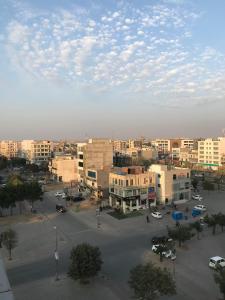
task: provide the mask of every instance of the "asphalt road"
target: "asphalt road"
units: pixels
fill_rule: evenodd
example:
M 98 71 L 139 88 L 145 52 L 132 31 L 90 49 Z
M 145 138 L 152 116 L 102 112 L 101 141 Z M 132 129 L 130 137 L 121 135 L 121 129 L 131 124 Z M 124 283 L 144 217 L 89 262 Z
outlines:
M 57 200 L 52 192 L 45 194 L 44 201 L 37 206 L 38 211 L 42 211 L 44 218 L 42 222 L 30 224 L 19 224 L 15 227 L 19 235 L 19 243 L 14 252 L 14 258 L 12 262 L 7 262 L 8 275 L 17 300 L 40 299 L 40 293 L 43 293 L 42 299 L 73 300 L 75 292 L 77 300 L 98 299 L 106 298 L 111 300 L 130 299 L 131 295 L 127 283 L 130 268 L 145 260 L 146 255 L 152 255 L 150 241 L 152 236 L 165 233 L 169 220 L 151 220 L 150 224 L 146 223 L 145 216 L 118 221 L 103 212 L 101 216 L 101 228 L 97 228 L 95 209 L 77 213 L 68 212 L 64 214 L 56 213 L 55 208 Z M 167 299 L 200 300 L 217 299 L 218 289 L 214 283 L 208 265 L 208 258 L 215 253 L 222 256 L 225 249 L 224 245 L 225 239 L 223 235 L 205 237 L 200 241 L 195 240 L 188 242 L 191 246 L 188 251 L 180 253 L 176 263 L 176 278 L 178 285 L 178 295 Z M 68 281 L 66 274 L 69 266 L 69 255 L 72 247 L 84 241 L 100 247 L 104 262 L 101 274 L 104 278 L 103 283 L 100 278 L 92 287 L 82 289 L 72 282 Z M 57 226 L 59 251 L 59 266 L 60 280 L 57 286 L 62 290 L 62 296 L 54 283 L 55 269 L 54 253 L 56 232 L 53 226 Z M 220 209 L 225 194 L 216 194 L 204 195 L 205 201 L 213 211 Z

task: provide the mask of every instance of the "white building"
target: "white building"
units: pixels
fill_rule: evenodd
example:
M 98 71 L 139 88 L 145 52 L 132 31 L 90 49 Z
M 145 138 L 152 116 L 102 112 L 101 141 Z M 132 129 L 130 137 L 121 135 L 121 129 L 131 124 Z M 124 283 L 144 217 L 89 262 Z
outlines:
M 225 154 L 225 137 L 219 137 L 215 139 L 209 138 L 205 139 L 198 142 L 198 164 L 206 168 L 211 168 L 215 170 L 219 167 L 223 165 L 223 157 Z

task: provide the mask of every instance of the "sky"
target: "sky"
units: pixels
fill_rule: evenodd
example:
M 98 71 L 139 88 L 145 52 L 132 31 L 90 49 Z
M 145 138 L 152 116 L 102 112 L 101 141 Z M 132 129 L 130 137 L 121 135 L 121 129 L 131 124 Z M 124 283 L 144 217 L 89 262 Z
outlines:
M 112 0 L 0 0 L 0 103 L 1 107 L 0 124 L 0 139 L 38 139 L 42 138 L 55 139 L 85 139 L 89 137 L 130 138 L 144 137 L 148 138 L 163 137 L 192 137 L 221 136 L 225 123 L 225 0 L 132 0 L 128 1 Z

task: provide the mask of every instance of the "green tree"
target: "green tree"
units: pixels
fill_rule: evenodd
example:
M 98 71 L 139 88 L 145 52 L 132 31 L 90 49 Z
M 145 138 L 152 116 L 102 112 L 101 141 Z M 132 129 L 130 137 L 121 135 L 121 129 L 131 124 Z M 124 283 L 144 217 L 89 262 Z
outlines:
M 168 235 L 173 239 L 178 241 L 179 245 L 180 248 L 182 244 L 183 243 L 188 240 L 190 240 L 192 236 L 191 229 L 189 226 L 183 225 L 181 225 L 177 227 L 173 229 L 172 229 L 168 227 Z
M 22 213 L 22 208 L 21 204 L 24 199 L 25 192 L 24 189 L 24 182 L 22 178 L 18 175 L 13 174 L 13 175 L 8 178 L 7 186 L 6 187 L 7 193 L 8 193 L 11 200 L 12 205 L 16 206 L 15 205 L 15 203 L 18 202 L 19 204 L 20 213 Z
M 216 217 L 217 223 L 221 228 L 222 233 L 223 232 L 225 224 L 225 214 L 219 213 L 218 213 Z
M 83 243 L 72 249 L 70 254 L 71 264 L 69 268 L 68 274 L 72 279 L 81 281 L 79 282 L 82 283 L 88 283 L 90 278 L 96 276 L 101 269 L 101 266 L 103 262 L 101 258 L 101 253 L 99 248 L 98 247 L 94 247 L 86 243 Z
M 200 234 L 202 231 L 203 230 L 201 225 L 199 221 L 195 221 L 195 222 L 190 224 L 190 227 L 194 229 L 195 229 L 195 230 L 197 234 L 197 239 L 200 239 Z
M 2 242 L 3 246 L 8 250 L 9 256 L 9 260 L 12 260 L 12 251 L 17 245 L 17 234 L 14 230 L 10 229 L 9 229 L 5 231 L 1 234 Z
M 145 265 L 139 265 L 134 268 L 130 271 L 130 277 L 128 282 L 130 287 L 134 292 L 134 298 L 141 300 L 153 300 L 158 298 L 159 296 L 168 295 L 168 296 L 176 294 L 176 287 L 175 282 L 172 277 L 170 273 L 166 268 L 162 269 L 156 266 L 151 262 Z
M 216 272 L 214 274 L 214 279 L 217 285 L 218 283 L 220 291 L 223 296 L 223 299 L 225 300 L 225 269 L 223 268 L 217 268 Z
M 217 219 L 216 215 L 212 215 L 210 216 L 207 214 L 204 218 L 204 222 L 209 226 L 207 227 L 212 227 L 212 233 L 214 236 L 216 232 L 216 228 L 218 223 L 218 217 Z
M 203 189 L 208 191 L 209 192 L 214 190 L 215 189 L 214 184 L 215 183 L 212 183 L 209 181 L 204 180 L 203 185 Z
M 160 245 L 162 244 L 158 245 L 158 246 L 155 252 L 157 254 L 159 254 L 160 260 L 161 263 L 163 260 L 163 252 L 167 251 L 168 249 L 166 245 Z
M 31 181 L 33 182 L 25 183 L 24 188 L 24 197 L 25 197 L 30 200 L 31 205 L 31 209 L 33 212 L 33 206 L 34 202 L 38 200 L 42 200 L 42 197 L 43 193 L 41 187 L 37 181 Z

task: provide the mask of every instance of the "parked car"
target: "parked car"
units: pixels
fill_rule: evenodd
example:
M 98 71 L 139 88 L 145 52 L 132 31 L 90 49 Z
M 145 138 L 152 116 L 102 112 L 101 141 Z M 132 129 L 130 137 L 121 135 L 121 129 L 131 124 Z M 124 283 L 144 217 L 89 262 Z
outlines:
M 205 205 L 199 205 L 201 204 L 194 206 L 194 210 L 195 209 L 202 211 L 206 211 L 207 209 Z
M 57 203 L 56 207 L 56 211 L 63 213 L 65 213 L 67 211 L 65 207 L 61 205 L 58 205 Z
M 76 196 L 71 199 L 75 202 L 79 202 L 84 200 L 85 199 L 81 196 Z
M 56 198 L 57 197 L 61 197 L 64 193 L 63 192 L 59 192 L 59 191 L 55 193 Z
M 165 243 L 170 242 L 174 241 L 170 238 L 165 236 L 154 236 L 151 241 L 152 241 L 153 246 L 155 243 L 155 245 L 160 244 L 167 244 Z
M 192 195 L 192 199 L 195 200 L 202 201 L 203 199 L 204 198 L 199 195 L 197 193 L 196 195 Z
M 151 215 L 155 218 L 161 219 L 162 218 L 162 214 L 161 213 L 156 211 L 157 212 L 152 212 Z
M 176 259 L 176 255 L 174 251 L 170 249 L 168 251 L 165 246 L 165 251 L 162 252 L 162 256 L 164 256 L 166 258 L 171 258 L 169 259 L 174 260 Z M 160 245 L 154 245 L 152 246 L 152 250 L 155 254 L 157 252 L 158 248 Z
M 219 256 L 214 256 L 216 257 L 211 257 L 209 260 L 209 266 L 210 268 L 217 269 L 219 267 L 220 267 L 224 268 L 225 266 L 225 259 Z
M 67 196 L 66 193 L 62 193 L 62 196 L 61 194 L 62 199 L 66 199 Z

